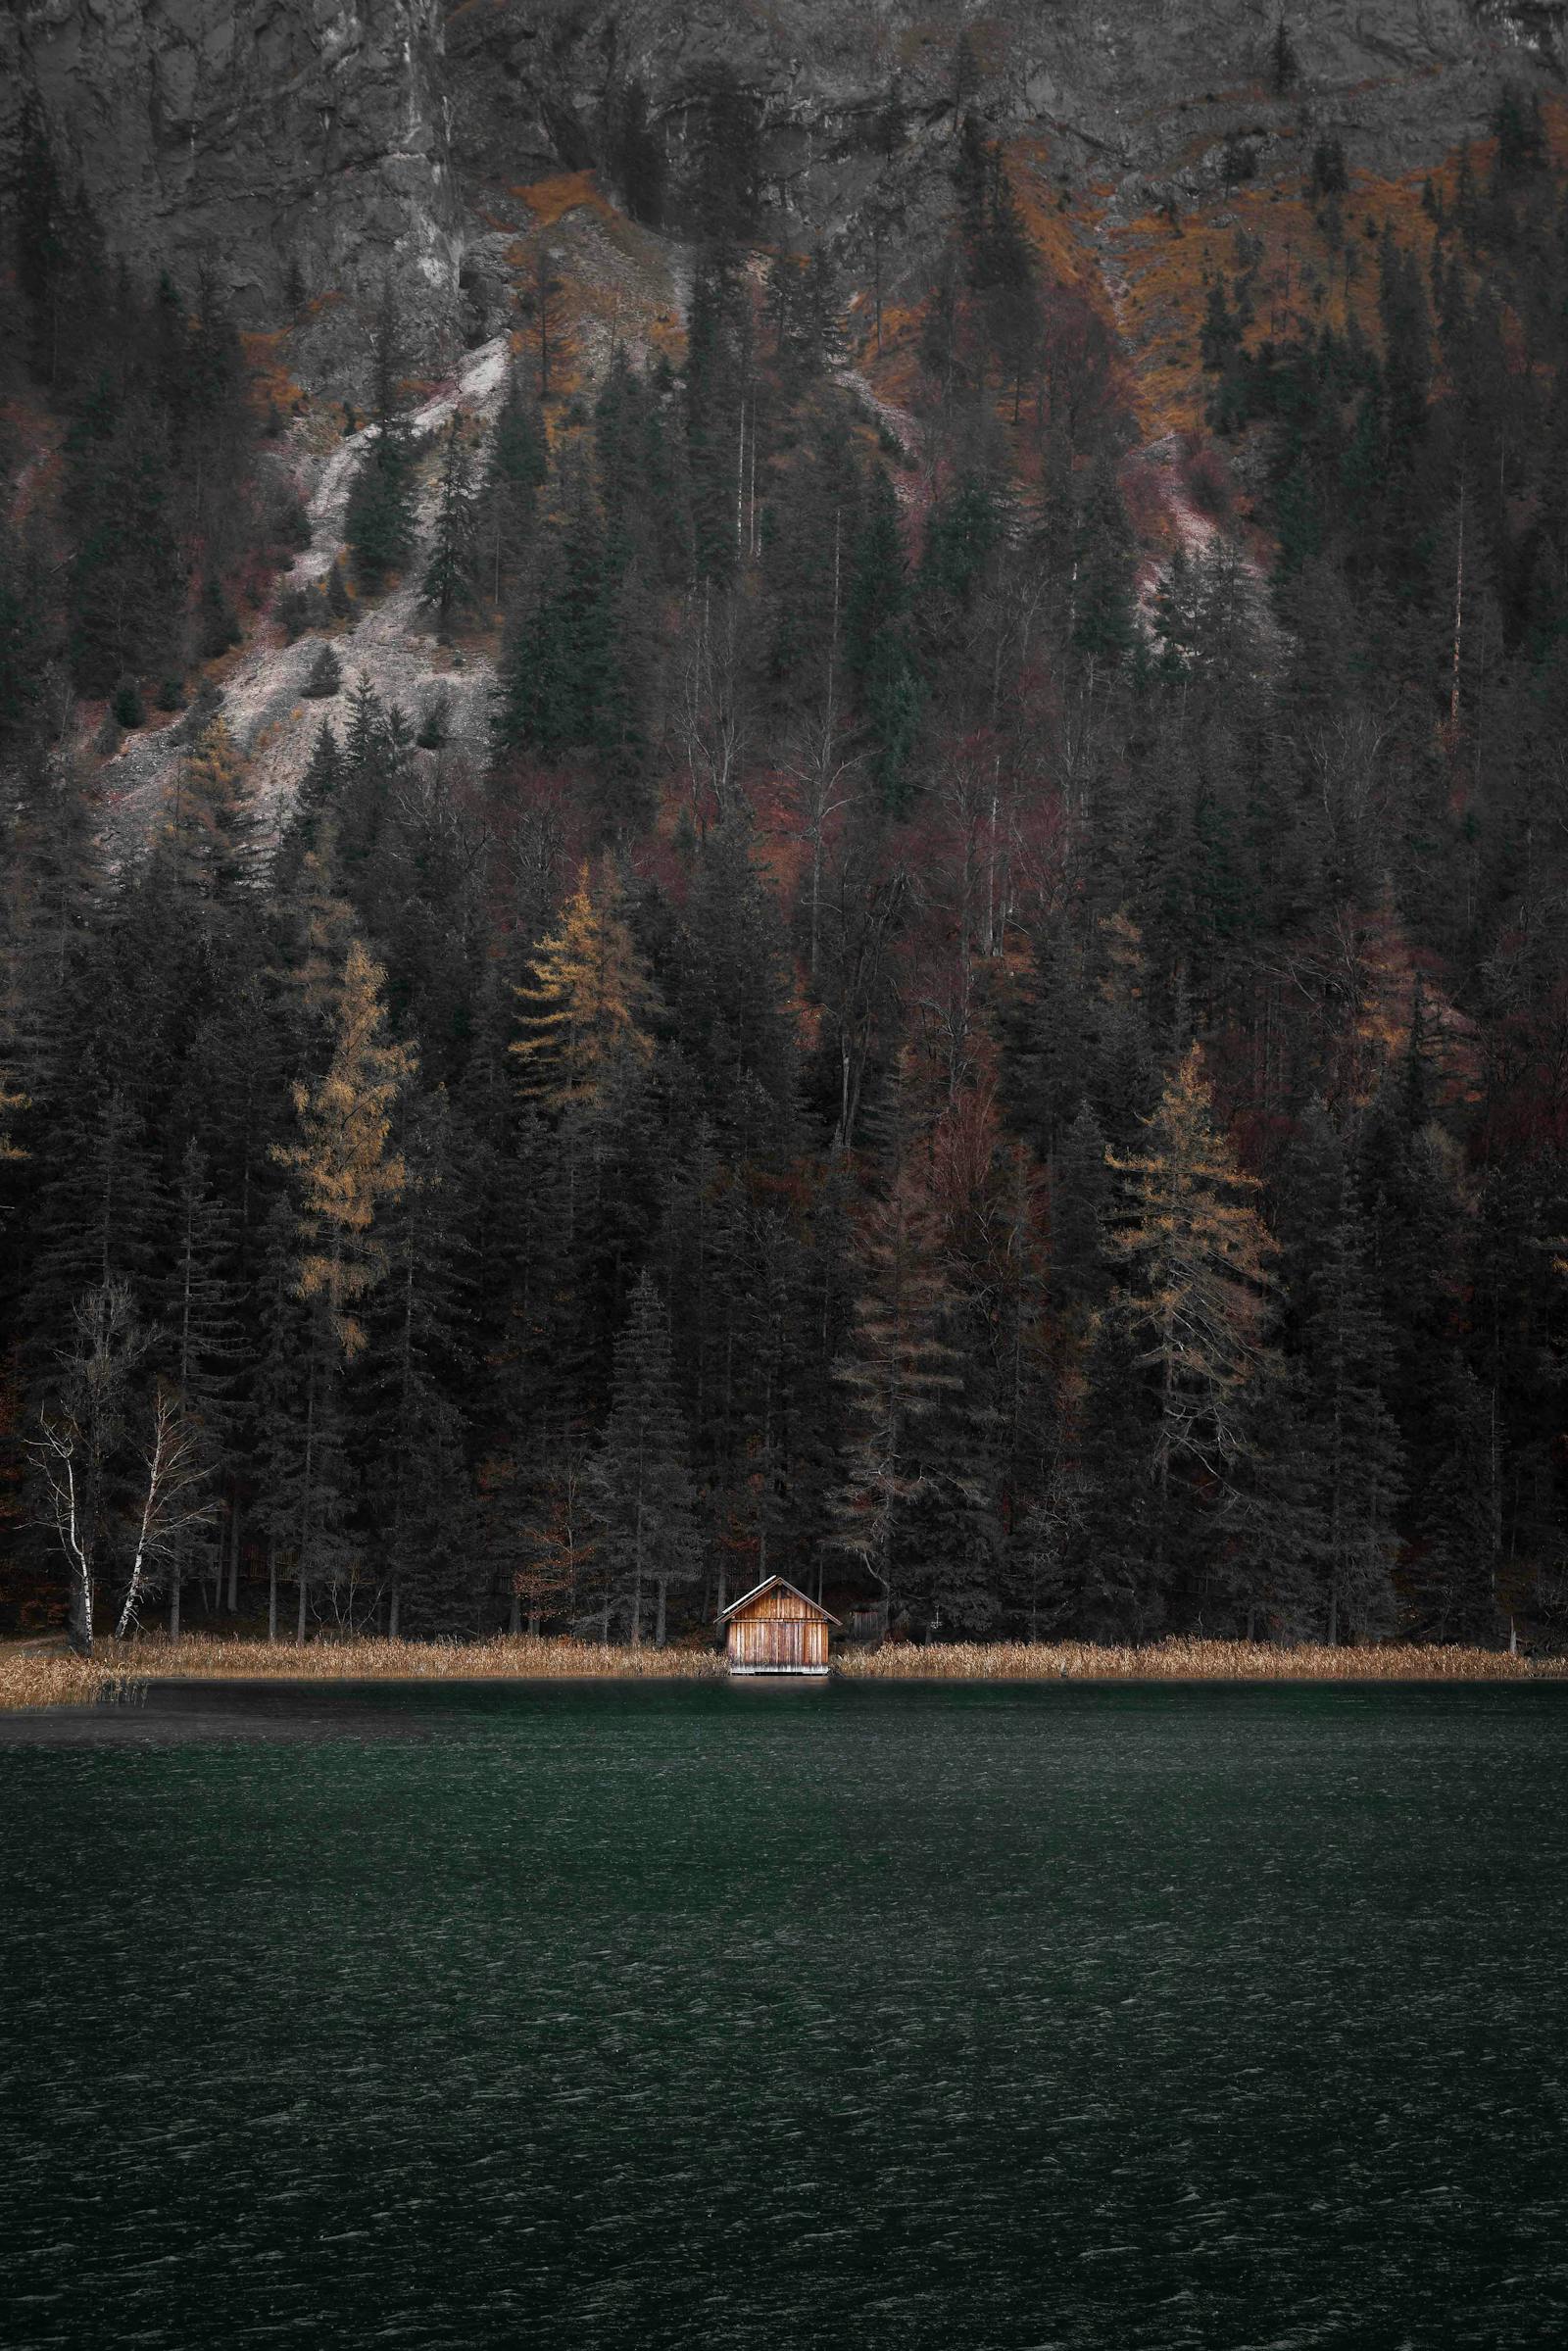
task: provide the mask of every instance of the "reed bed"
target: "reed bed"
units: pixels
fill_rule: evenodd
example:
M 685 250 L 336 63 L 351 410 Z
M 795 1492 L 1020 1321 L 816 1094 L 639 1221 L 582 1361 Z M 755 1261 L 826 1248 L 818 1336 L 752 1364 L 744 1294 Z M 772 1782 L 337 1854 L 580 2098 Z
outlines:
M 516 1636 L 424 1642 L 369 1638 L 318 1640 L 301 1646 L 195 1634 L 175 1643 L 152 1635 L 121 1647 L 109 1642 L 90 1662 L 42 1644 L 0 1645 L 0 1711 L 133 1700 L 151 1680 L 415 1681 L 562 1679 L 716 1679 L 726 1674 L 725 1659 L 706 1644 L 633 1648 L 564 1638 Z M 1497 1650 L 1392 1643 L 1364 1647 L 1288 1646 L 1215 1640 L 1177 1639 L 1143 1646 L 1101 1646 L 1085 1642 L 891 1643 L 878 1650 L 843 1649 L 835 1668 L 846 1680 L 1054 1681 L 1514 1681 L 1568 1678 L 1568 1659 L 1534 1660 Z
M 156 1680 L 409 1681 L 611 1678 L 629 1679 L 721 1678 L 725 1660 L 708 1647 L 612 1646 L 563 1638 L 501 1636 L 481 1640 L 421 1642 L 369 1638 L 317 1640 L 302 1645 L 195 1634 L 172 1643 L 156 1635 L 121 1646 L 110 1642 L 89 1662 L 53 1649 L 19 1645 L 0 1649 L 0 1710 L 89 1703 L 118 1696 L 130 1685 Z
M 925 1644 L 898 1643 L 839 1657 L 839 1671 L 855 1680 L 946 1679 L 975 1681 L 1085 1680 L 1090 1681 L 1292 1681 L 1318 1680 L 1429 1681 L 1520 1680 L 1568 1677 L 1568 1660 L 1536 1661 L 1497 1650 L 1395 1642 L 1360 1647 L 1292 1646 L 1213 1639 L 1180 1638 L 1141 1646 L 1105 1646 L 1076 1641 Z
M 0 1648 L 0 1712 L 53 1706 L 89 1704 L 97 1700 L 116 1677 L 112 1667 L 79 1659 L 74 1656 L 17 1645 Z

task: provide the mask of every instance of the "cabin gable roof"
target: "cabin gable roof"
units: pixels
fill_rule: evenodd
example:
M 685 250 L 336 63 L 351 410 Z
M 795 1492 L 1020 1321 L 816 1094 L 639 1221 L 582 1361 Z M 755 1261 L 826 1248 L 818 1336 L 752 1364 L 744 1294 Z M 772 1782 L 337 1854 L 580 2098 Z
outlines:
M 839 1627 L 840 1620 L 781 1576 L 774 1574 L 767 1577 L 758 1586 L 722 1610 L 716 1620 L 721 1625 L 740 1615 L 772 1592 L 787 1593 L 800 1602 L 805 1616 Z

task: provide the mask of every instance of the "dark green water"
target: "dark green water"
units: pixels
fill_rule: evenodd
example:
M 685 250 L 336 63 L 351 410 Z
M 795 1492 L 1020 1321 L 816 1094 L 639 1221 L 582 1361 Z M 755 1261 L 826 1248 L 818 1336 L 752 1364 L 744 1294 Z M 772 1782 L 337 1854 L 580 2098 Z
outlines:
M 274 2345 L 697 2351 L 699 2346 L 1135 2351 L 1554 2345 L 1568 2341 L 1568 1689 L 748 1689 L 677 1686 L 266 1694 L 267 1717 L 148 1713 L 104 1745 L 0 1744 L 4 2102 L 0 2109 L 0 2333 L 8 2349 Z

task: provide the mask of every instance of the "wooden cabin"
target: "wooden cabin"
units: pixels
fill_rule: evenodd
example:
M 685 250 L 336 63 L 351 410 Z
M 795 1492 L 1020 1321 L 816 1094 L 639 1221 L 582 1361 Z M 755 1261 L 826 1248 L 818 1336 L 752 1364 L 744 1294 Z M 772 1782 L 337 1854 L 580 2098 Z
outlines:
M 829 1630 L 840 1621 L 782 1578 L 774 1574 L 720 1613 L 718 1622 L 726 1628 L 729 1672 L 739 1675 L 788 1675 L 825 1677 L 829 1670 Z

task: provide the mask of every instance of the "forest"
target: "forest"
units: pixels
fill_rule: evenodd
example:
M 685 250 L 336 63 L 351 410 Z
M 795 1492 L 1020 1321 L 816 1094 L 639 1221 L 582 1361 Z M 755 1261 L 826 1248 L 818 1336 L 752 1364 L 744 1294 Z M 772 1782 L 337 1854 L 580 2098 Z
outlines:
M 289 584 L 311 531 L 280 416 L 215 292 L 118 264 L 31 117 L 0 328 L 0 1608 L 13 1628 L 68 1625 L 73 1641 L 242 1620 L 281 1641 L 358 1629 L 420 1638 L 525 1628 L 662 1644 L 776 1569 L 873 1637 L 1498 1641 L 1568 1637 L 1568 200 L 1532 101 L 1505 91 L 1486 146 L 1431 180 L 1414 226 L 1365 210 L 1332 139 L 1310 155 L 1318 311 L 1269 332 L 1244 236 L 1190 323 L 1207 413 L 1182 454 L 1190 529 L 1158 540 L 1144 492 L 1136 377 L 1101 311 L 1049 269 L 1001 149 L 965 118 L 914 334 L 910 428 L 870 403 L 853 367 L 883 308 L 851 310 L 844 254 L 765 246 L 745 102 L 730 88 L 684 185 L 629 95 L 614 148 L 618 201 L 696 255 L 682 348 L 567 366 L 559 286 L 540 272 L 493 419 L 415 433 L 413 339 L 390 283 L 368 332 L 369 441 L 324 579 Z M 334 650 L 348 621 L 416 569 L 430 636 L 496 674 L 484 756 L 451 734 L 440 695 L 402 709 Z M 313 643 L 314 754 L 298 793 L 269 796 L 221 688 L 229 649 L 264 635 Z M 151 726 L 178 729 L 174 782 L 155 808 L 116 798 L 117 749 Z

